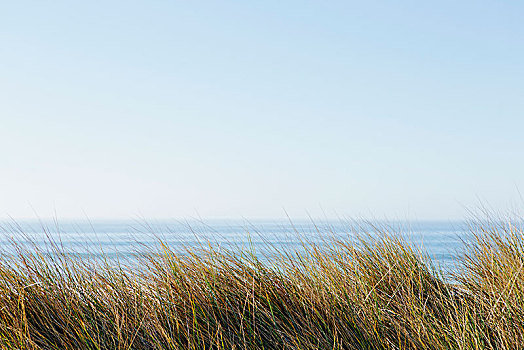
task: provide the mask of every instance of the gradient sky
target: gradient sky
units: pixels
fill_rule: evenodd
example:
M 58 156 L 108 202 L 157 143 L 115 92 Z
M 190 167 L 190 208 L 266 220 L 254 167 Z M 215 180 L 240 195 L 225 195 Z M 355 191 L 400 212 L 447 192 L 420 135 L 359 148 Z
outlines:
M 282 218 L 285 209 L 292 217 L 333 216 L 432 219 L 460 218 L 481 201 L 501 211 L 521 202 L 519 191 L 524 191 L 524 5 L 517 1 L 123 1 L 5 1 L 0 7 L 0 217 L 56 217 L 127 218 L 138 216 L 157 218 L 185 217 Z

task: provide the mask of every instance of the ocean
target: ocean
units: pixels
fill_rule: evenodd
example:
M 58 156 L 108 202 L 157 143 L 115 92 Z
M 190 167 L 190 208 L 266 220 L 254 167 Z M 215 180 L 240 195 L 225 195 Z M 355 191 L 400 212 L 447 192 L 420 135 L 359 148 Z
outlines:
M 328 243 L 330 238 L 346 239 L 356 243 L 356 236 L 366 233 L 372 238 L 380 236 L 384 232 L 399 234 L 409 243 L 423 250 L 434 263 L 446 270 L 454 270 L 467 242 L 470 231 L 466 222 L 454 221 L 372 222 L 341 220 L 274 220 L 119 220 L 35 221 L 4 221 L 0 223 L 0 249 L 5 255 L 14 253 L 13 242 L 46 251 L 51 251 L 49 242 L 54 242 L 64 251 L 77 253 L 78 256 L 104 254 L 106 258 L 132 261 L 135 255 L 161 249 L 160 242 L 183 255 L 187 248 L 194 249 L 211 245 L 218 249 L 227 248 L 232 250 L 249 249 L 263 258 L 271 248 L 301 251 L 304 240 L 320 246 Z

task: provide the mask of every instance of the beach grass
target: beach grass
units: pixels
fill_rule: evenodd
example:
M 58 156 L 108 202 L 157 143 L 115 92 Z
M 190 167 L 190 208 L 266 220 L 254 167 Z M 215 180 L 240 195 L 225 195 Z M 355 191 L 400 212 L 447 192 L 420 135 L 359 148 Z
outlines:
M 148 253 L 138 255 L 139 269 L 110 259 L 81 258 L 50 239 L 45 249 L 12 241 L 13 254 L 4 254 L 0 259 L 0 348 L 5 349 L 517 349 L 524 348 L 524 235 L 518 225 L 494 220 L 472 222 L 470 237 L 453 273 L 443 271 L 432 263 L 424 251 L 406 242 L 401 235 L 383 227 L 377 227 L 373 234 L 361 236 L 356 241 L 330 237 L 321 245 L 303 239 L 299 250 L 270 247 L 262 258 L 251 248 L 232 249 L 216 248 L 210 245 L 187 250 L 182 254 L 161 243 Z

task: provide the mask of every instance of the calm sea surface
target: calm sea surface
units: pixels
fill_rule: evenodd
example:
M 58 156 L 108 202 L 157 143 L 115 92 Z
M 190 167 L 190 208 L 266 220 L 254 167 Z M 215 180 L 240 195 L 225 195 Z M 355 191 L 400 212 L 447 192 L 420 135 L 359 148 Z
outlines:
M 47 249 L 50 239 L 61 245 L 66 250 L 72 250 L 81 254 L 89 254 L 101 252 L 110 257 L 131 257 L 135 254 L 157 248 L 160 240 L 175 250 L 182 251 L 184 247 L 194 248 L 204 244 L 237 249 L 241 247 L 250 247 L 260 255 L 271 245 L 278 248 L 301 250 L 301 239 L 323 245 L 326 238 L 334 237 L 353 240 L 356 232 L 366 232 L 376 236 L 378 231 L 387 231 L 402 234 L 406 241 L 423 248 L 434 261 L 445 269 L 452 269 L 462 249 L 469 232 L 466 223 L 446 221 L 434 222 L 402 222 L 371 224 L 348 221 L 338 221 L 284 220 L 246 221 L 224 220 L 192 221 L 138 221 L 61 221 L 57 222 L 49 221 L 42 222 L 34 221 L 5 221 L 0 224 L 0 247 L 5 254 L 13 251 L 10 241 L 15 240 L 22 243 L 33 242 L 40 248 Z

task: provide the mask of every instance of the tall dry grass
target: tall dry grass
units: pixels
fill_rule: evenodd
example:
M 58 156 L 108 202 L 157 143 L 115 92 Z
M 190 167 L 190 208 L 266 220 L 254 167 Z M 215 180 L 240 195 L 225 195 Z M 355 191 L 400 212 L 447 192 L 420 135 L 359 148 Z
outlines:
M 180 254 L 163 245 L 156 251 L 139 256 L 140 268 L 134 270 L 110 260 L 82 258 L 66 251 L 58 243 L 50 242 L 47 248 L 29 247 L 13 242 L 17 254 L 5 254 L 0 260 L 0 346 L 4 349 L 517 349 L 524 348 L 524 235 L 515 225 L 492 222 L 472 225 L 472 238 L 464 253 L 459 272 L 451 279 L 431 264 L 424 253 L 406 243 L 399 235 L 378 228 L 379 233 L 359 239 L 358 243 L 333 238 L 326 244 L 303 243 L 300 250 L 287 252 L 274 247 L 262 260 L 252 250 L 216 249 L 210 246 Z

